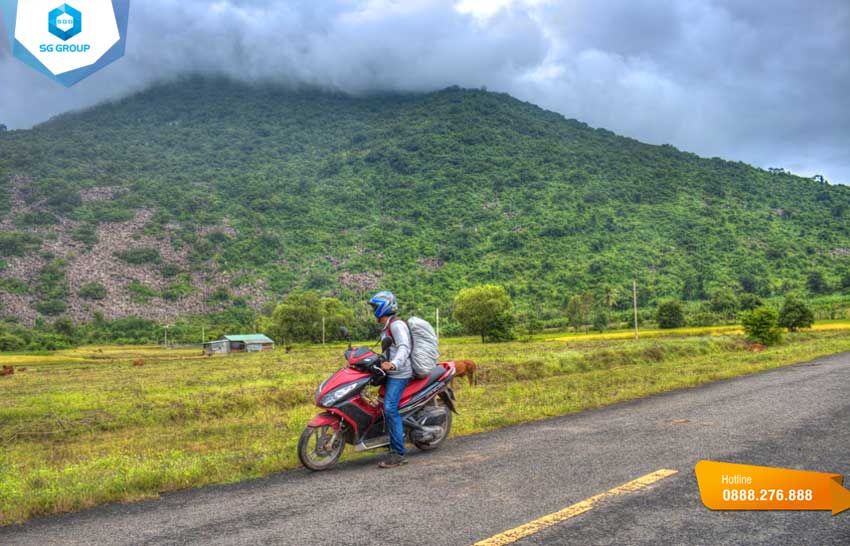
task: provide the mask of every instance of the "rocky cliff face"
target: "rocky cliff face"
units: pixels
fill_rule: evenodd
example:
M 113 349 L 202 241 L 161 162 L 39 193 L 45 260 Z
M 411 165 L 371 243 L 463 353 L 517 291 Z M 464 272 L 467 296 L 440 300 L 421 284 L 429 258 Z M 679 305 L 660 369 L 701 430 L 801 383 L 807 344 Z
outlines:
M 198 314 L 221 310 L 238 298 L 255 307 L 261 307 L 266 301 L 264 281 L 241 282 L 239 273 L 220 273 L 213 260 L 206 260 L 201 268 L 189 264 L 188 255 L 192 250 L 189 244 L 175 244 L 174 226 L 166 226 L 166 231 L 152 237 L 148 229 L 155 210 L 139 207 L 129 221 L 99 223 L 85 242 L 76 235 L 86 223 L 60 215 L 52 225 L 27 227 L 26 232 L 37 235 L 41 241 L 40 247 L 23 255 L 4 257 L 5 267 L 0 273 L 0 283 L 5 279 L 20 288 L 16 290 L 0 290 L 0 310 L 26 324 L 32 324 L 39 315 L 39 302 L 49 299 L 42 277 L 46 268 L 60 272 L 60 278 L 54 282 L 65 306 L 64 310 L 55 313 L 81 321 L 88 321 L 98 312 L 107 320 L 131 316 L 167 322 L 189 314 Z M 12 220 L 23 215 L 44 216 L 52 214 L 39 201 L 27 202 L 32 178 L 20 174 L 10 177 L 11 211 L 0 224 L 0 230 L 20 233 L 21 228 Z M 127 190 L 113 187 L 92 187 L 79 191 L 83 203 L 108 200 Z M 128 263 L 119 256 L 133 249 L 147 251 L 158 258 L 147 263 Z M 225 222 L 200 229 L 199 235 L 203 236 L 216 232 L 228 237 L 236 236 L 235 230 Z M 84 288 L 92 283 L 106 290 L 96 298 L 86 297 Z

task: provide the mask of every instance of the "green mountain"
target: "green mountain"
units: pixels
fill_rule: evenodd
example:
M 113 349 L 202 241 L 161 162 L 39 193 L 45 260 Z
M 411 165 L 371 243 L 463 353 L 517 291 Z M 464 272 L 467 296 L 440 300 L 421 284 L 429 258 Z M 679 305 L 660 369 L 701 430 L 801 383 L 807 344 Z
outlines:
M 533 309 L 544 317 L 560 314 L 573 294 L 604 290 L 615 307 L 628 307 L 632 279 L 637 279 L 643 303 L 665 298 L 702 299 L 721 287 L 768 296 L 805 288 L 825 292 L 839 288 L 850 257 L 850 189 L 791 175 L 646 144 L 544 110 L 504 94 L 453 88 L 430 94 L 388 94 L 359 97 L 309 90 L 296 91 L 215 80 L 187 79 L 81 112 L 63 115 L 33 129 L 0 133 L 0 312 L 30 323 L 41 315 L 86 319 L 98 312 L 109 318 L 135 315 L 162 321 L 243 304 L 259 308 L 296 289 L 313 289 L 352 301 L 379 287 L 394 290 L 410 312 L 447 308 L 458 289 L 480 283 L 505 284 L 520 308 Z

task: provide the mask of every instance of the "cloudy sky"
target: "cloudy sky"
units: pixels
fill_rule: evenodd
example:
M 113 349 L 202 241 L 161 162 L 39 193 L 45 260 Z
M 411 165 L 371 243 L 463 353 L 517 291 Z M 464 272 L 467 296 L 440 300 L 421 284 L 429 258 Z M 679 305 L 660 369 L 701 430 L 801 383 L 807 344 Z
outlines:
M 846 0 L 546 0 L 132 0 L 127 57 L 67 90 L 9 56 L 8 39 L 0 39 L 0 122 L 14 128 L 27 128 L 56 114 L 122 96 L 160 81 L 191 73 L 222 74 L 246 80 L 316 85 L 354 93 L 382 90 L 431 91 L 454 84 L 503 91 L 579 120 L 651 143 L 666 143 L 700 154 L 744 161 L 762 167 L 782 167 L 802 175 L 822 174 L 833 183 L 850 183 L 850 1 Z

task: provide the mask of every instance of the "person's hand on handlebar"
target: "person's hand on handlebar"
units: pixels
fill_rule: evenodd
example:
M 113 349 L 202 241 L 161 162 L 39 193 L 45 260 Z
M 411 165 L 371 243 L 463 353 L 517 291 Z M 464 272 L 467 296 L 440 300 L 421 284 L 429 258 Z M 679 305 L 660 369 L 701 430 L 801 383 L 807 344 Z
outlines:
M 382 362 L 380 366 L 383 371 L 386 372 L 395 369 L 395 365 L 391 362 Z

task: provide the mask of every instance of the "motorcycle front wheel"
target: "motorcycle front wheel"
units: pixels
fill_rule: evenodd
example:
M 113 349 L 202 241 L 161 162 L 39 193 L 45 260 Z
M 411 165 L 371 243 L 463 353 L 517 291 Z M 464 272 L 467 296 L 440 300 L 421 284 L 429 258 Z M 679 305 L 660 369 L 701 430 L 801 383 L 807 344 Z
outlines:
M 326 470 L 335 464 L 341 455 L 345 445 L 344 436 L 342 430 L 336 431 L 331 425 L 324 425 L 317 427 L 306 427 L 300 437 L 298 444 L 298 455 L 301 462 L 306 468 L 315 471 Z

